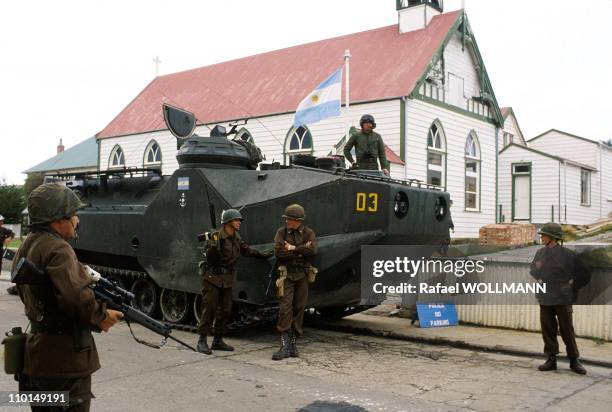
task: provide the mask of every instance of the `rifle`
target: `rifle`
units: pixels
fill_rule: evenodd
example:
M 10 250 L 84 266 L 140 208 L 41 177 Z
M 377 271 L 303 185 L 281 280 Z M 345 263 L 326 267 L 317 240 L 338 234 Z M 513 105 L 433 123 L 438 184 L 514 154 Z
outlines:
M 132 335 L 137 342 L 150 347 L 159 348 L 165 345 L 168 338 L 192 350 L 197 352 L 195 348 L 171 335 L 171 328 L 164 323 L 150 317 L 135 308 L 130 304 L 134 298 L 134 294 L 120 287 L 113 282 L 102 277 L 101 274 L 90 268 L 85 266 L 89 275 L 91 276 L 91 283 L 89 287 L 92 289 L 97 300 L 104 302 L 108 308 L 121 311 Z M 24 257 L 19 259 L 11 275 L 11 281 L 19 285 L 28 284 L 26 285 L 46 284 L 50 281 L 45 272 L 36 267 L 31 261 Z M 131 327 L 130 322 L 136 323 L 164 337 L 160 345 L 155 345 L 138 339 L 134 334 Z

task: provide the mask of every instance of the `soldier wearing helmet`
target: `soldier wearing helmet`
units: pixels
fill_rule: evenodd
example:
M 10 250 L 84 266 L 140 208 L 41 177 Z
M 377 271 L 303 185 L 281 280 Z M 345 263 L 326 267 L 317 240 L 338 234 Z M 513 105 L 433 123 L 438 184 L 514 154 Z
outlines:
M 380 134 L 373 131 L 376 125 L 373 115 L 366 114 L 361 117 L 360 121 L 361 131 L 351 135 L 344 148 L 344 156 L 349 162 L 353 164 L 353 168 L 363 170 L 379 170 L 379 166 L 378 162 L 380 162 L 380 167 L 387 176 L 389 175 L 389 166 L 386 158 L 384 142 Z M 355 148 L 356 162 L 354 160 L 351 153 L 353 147 Z
M 572 312 L 572 304 L 575 298 L 575 292 L 574 283 L 577 276 L 587 270 L 576 257 L 575 253 L 561 245 L 563 234 L 562 226 L 552 222 L 544 225 L 539 231 L 544 247 L 538 250 L 532 262 L 530 271 L 531 275 L 546 286 L 546 292 L 537 296 L 540 306 L 540 318 L 542 335 L 544 342 L 544 352 L 547 356 L 546 362 L 537 368 L 541 371 L 549 371 L 557 369 L 556 355 L 560 352 L 557 337 L 558 328 L 566 347 L 567 356 L 570 360 L 570 369 L 579 374 L 586 374 L 586 370 L 579 361 L 579 352 L 577 347 L 573 325 Z
M 18 293 L 25 306 L 25 313 L 31 323 L 31 332 L 26 339 L 23 371 L 19 377 L 19 391 L 69 391 L 70 410 L 89 411 L 91 396 L 91 374 L 101 367 L 91 330 L 107 331 L 121 319 L 123 313 L 105 308 L 105 304 L 98 302 L 89 286 L 91 279 L 85 268 L 78 260 L 68 241 L 75 238 L 79 220 L 76 211 L 85 206 L 68 187 L 58 184 L 44 184 L 33 190 L 28 199 L 28 211 L 30 218 L 30 232 L 17 252 L 14 264 L 22 257 L 26 257 L 46 274 L 51 281 L 50 285 L 17 285 Z
M 305 212 L 303 207 L 297 204 L 292 204 L 286 208 L 283 217 L 287 223 L 277 231 L 274 239 L 275 247 L 274 252 L 277 259 L 279 274 L 278 286 L 280 303 L 277 329 L 280 334 L 281 345 L 279 350 L 273 354 L 272 360 L 281 360 L 288 357 L 298 357 L 299 353 L 296 344 L 297 338 L 303 334 L 303 318 L 308 296 L 308 283 L 313 281 L 317 271 L 312 265 L 312 260 L 317 251 L 316 238 L 314 231 L 302 224 L 305 218 Z
M 199 352 L 211 355 L 213 350 L 234 351 L 233 347 L 224 342 L 223 338 L 226 332 L 226 322 L 230 318 L 232 307 L 232 287 L 236 264 L 241 255 L 266 258 L 272 256 L 272 252 L 264 253 L 249 247 L 241 238 L 238 233 L 242 224 L 243 219 L 239 211 L 235 209 L 229 209 L 222 212 L 221 221 L 224 227 L 219 231 L 211 233 L 206 243 L 205 253 L 206 259 L 206 268 L 203 274 L 202 303 L 203 307 L 200 322 L 198 326 L 199 337 L 197 348 Z M 210 333 L 214 336 L 211 347 L 208 346 L 207 337 Z
M 13 231 L 4 227 L 3 228 L 4 222 L 4 216 L 0 215 L 0 239 L 2 240 L 2 244 L 0 246 L 0 269 L 1 271 L 2 263 L 2 257 L 4 254 L 4 250 L 11 239 L 13 239 L 15 235 Z

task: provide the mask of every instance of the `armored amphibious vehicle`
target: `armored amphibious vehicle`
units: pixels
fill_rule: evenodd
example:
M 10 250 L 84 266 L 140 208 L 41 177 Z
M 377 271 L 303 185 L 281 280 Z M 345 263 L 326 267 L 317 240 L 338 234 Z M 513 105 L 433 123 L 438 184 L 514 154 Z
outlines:
M 360 305 L 360 249 L 362 245 L 441 244 L 448 240 L 448 194 L 418 181 L 398 181 L 373 173 L 359 173 L 344 169 L 338 159 L 296 157 L 292 165 L 264 164 L 258 147 L 241 139 L 231 139 L 223 127 L 217 125 L 206 138 L 194 134 L 196 120 L 193 114 L 164 104 L 164 118 L 169 129 L 177 138 L 180 145 L 177 155 L 179 167 L 172 175 L 164 176 L 155 169 L 121 169 L 80 177 L 75 188 L 89 206 L 80 212 L 80 238 L 73 244 L 80 260 L 94 266 L 104 275 L 115 279 L 134 292 L 137 307 L 144 312 L 175 324 L 191 324 L 200 317 L 201 278 L 198 272 L 198 262 L 204 258 L 197 234 L 219 227 L 221 212 L 229 208 L 238 208 L 246 221 L 239 235 L 250 245 L 263 251 L 273 249 L 272 240 L 277 228 L 283 224 L 281 217 L 286 206 L 295 203 L 303 205 L 306 211 L 306 224 L 316 231 L 319 251 L 313 263 L 320 270 L 316 282 L 310 288 L 308 307 L 323 315 L 339 317 L 363 309 Z M 274 258 L 268 260 L 242 257 L 239 262 L 233 290 L 235 303 L 233 326 L 248 325 L 273 315 L 276 304 Z

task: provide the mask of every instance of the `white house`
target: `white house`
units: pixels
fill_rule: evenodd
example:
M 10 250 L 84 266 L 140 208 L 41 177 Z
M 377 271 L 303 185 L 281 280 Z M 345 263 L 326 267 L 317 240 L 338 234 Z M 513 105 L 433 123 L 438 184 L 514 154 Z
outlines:
M 606 144 L 552 129 L 528 141 L 526 146 L 511 144 L 501 151 L 499 161 L 500 169 L 499 194 L 503 220 L 541 224 L 551 221 L 572 224 L 588 224 L 608 216 L 612 211 L 612 148 Z
M 503 128 L 503 118 L 466 15 L 462 10 L 444 14 L 442 1 L 397 0 L 398 24 L 225 62 L 156 78 L 109 124 L 98 135 L 100 169 L 128 167 L 158 167 L 167 175 L 178 167 L 175 157 L 178 142 L 165 128 L 162 113 L 163 102 L 194 112 L 198 120 L 197 134 L 207 135 L 211 125 L 248 120 L 238 133 L 249 136 L 260 148 L 268 160 L 288 163 L 289 154 L 306 153 L 323 156 L 342 147 L 348 127 L 357 125 L 361 114 L 370 113 L 376 118 L 377 130 L 383 137 L 391 165 L 391 176 L 398 179 L 417 179 L 442 187 L 450 193 L 454 203 L 452 211 L 457 237 L 477 237 L 479 227 L 496 221 L 496 183 L 497 157 L 496 142 Z M 350 108 L 345 107 L 344 89 L 342 115 L 297 129 L 292 126 L 294 113 L 300 101 L 318 84 L 342 65 L 346 50 L 350 51 Z

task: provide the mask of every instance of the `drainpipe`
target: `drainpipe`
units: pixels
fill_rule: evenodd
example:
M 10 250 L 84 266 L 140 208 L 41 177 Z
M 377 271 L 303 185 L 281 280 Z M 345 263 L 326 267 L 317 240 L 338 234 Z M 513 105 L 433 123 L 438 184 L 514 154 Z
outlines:
M 598 142 L 599 156 L 599 160 L 598 171 L 600 179 L 600 183 L 599 190 L 600 194 L 599 197 L 600 199 L 599 204 L 600 214 L 599 219 L 603 218 L 603 198 L 602 171 L 602 153 L 604 149 L 602 146 L 603 142 Z
M 564 188 L 564 195 L 565 219 L 564 219 L 566 224 L 568 223 L 567 218 L 567 166 L 565 162 L 563 162 L 564 170 L 564 184 L 563 182 Z
M 558 213 L 558 220 L 559 224 L 562 220 L 561 219 L 561 162 L 559 162 L 558 165 Z
M 495 205 L 494 209 L 495 211 L 495 223 L 499 223 L 501 220 L 501 216 L 498 217 L 499 191 L 498 193 L 499 184 L 498 180 L 499 176 L 498 177 L 499 171 L 499 153 L 498 148 L 499 144 L 498 139 L 499 141 L 499 128 L 496 124 L 495 135 Z
M 404 125 L 403 130 L 403 134 L 402 138 L 404 143 L 404 180 L 408 180 L 408 163 L 407 159 L 408 155 L 407 129 L 408 126 L 407 121 L 407 98 L 404 96 L 401 97 L 403 104 L 404 111 L 401 113 L 402 119 L 399 119 L 401 123 L 403 121 Z

